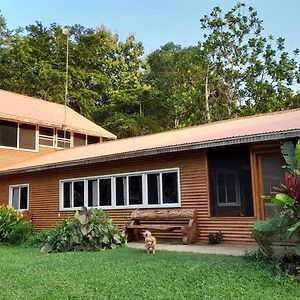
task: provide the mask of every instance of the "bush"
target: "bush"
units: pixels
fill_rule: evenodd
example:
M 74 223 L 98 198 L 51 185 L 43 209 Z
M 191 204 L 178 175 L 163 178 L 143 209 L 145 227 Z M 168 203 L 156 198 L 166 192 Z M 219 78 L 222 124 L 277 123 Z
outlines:
M 108 213 L 101 210 L 92 208 L 88 209 L 84 207 L 81 210 L 76 212 L 74 218 L 65 220 L 59 225 L 51 231 L 50 235 L 48 236 L 46 244 L 42 247 L 41 251 L 46 253 L 55 252 L 78 251 L 98 251 L 102 249 L 113 249 L 126 243 L 126 235 L 118 230 L 118 228 L 108 216 Z
M 42 230 L 38 232 L 33 232 L 25 242 L 24 244 L 23 242 L 23 246 L 30 248 L 41 248 L 47 242 L 48 236 L 52 234 L 55 229 L 56 228 L 50 228 L 52 229 L 48 229 Z
M 12 208 L 5 206 L 0 206 L 0 243 L 9 244 L 19 244 L 23 242 L 30 235 L 32 226 L 31 225 L 26 218 L 23 217 L 21 213 Z

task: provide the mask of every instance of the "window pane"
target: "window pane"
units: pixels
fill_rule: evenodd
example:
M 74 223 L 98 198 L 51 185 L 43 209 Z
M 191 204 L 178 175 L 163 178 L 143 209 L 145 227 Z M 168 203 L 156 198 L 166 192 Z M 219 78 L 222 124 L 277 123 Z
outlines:
M 126 177 L 117 177 L 116 180 L 116 205 L 119 206 L 125 205 L 126 201 L 126 195 L 127 191 L 126 186 Z
M 177 179 L 177 172 L 173 172 L 171 173 L 163 173 L 162 175 L 163 195 L 163 203 L 178 203 L 178 198 Z
M 238 194 L 239 194 L 236 188 L 238 186 L 238 182 L 236 176 L 233 174 L 229 174 L 226 174 L 226 185 L 227 199 L 227 203 L 234 203 L 238 204 L 239 203 Z
M 99 180 L 100 198 L 100 206 L 111 206 L 111 179 L 101 179 Z
M 53 128 L 39 127 L 39 143 L 40 145 L 49 146 L 53 147 L 54 145 L 54 130 Z
M 17 147 L 17 123 L 4 121 L 1 121 L 0 124 L 0 146 Z
M 63 141 L 61 140 L 59 141 L 57 141 L 57 147 L 62 148 L 70 148 L 70 141 L 68 140 L 63 140 Z
M 160 204 L 160 190 L 159 185 L 160 187 L 159 181 L 160 183 L 159 177 L 160 179 L 159 174 L 148 174 L 147 177 L 148 198 L 148 204 Z
M 74 207 L 80 207 L 84 206 L 84 181 L 73 182 L 73 186 L 74 192 L 73 190 L 74 203 Z
M 19 206 L 19 204 L 20 188 L 19 187 L 16 187 L 12 188 L 12 207 L 16 209 L 17 211 L 20 207 Z
M 31 125 L 23 124 L 19 126 L 19 148 L 25 149 L 29 149 L 33 150 L 35 149 L 36 133 L 36 127 Z
M 71 206 L 71 186 L 72 186 L 71 182 L 65 182 L 63 185 L 64 198 L 63 199 L 63 207 L 66 208 L 70 208 Z
M 226 203 L 226 199 L 225 182 L 225 177 L 224 173 L 219 172 L 217 176 L 217 183 L 218 201 L 220 203 Z
M 86 144 L 86 136 L 84 134 L 74 133 L 74 147 L 81 146 Z
M 57 137 L 59 138 L 66 139 L 70 139 L 70 132 L 68 131 L 61 130 L 57 130 Z
M 273 155 L 263 155 L 261 158 L 262 167 L 263 185 L 263 196 L 267 196 L 271 195 L 275 193 L 274 187 L 280 187 L 284 182 L 284 169 L 281 168 L 285 163 L 283 158 L 280 156 Z M 265 218 L 269 218 L 273 217 L 276 212 L 276 205 L 271 202 L 271 200 L 263 200 L 265 209 Z
M 131 176 L 128 178 L 129 182 L 129 205 L 135 205 L 142 204 L 142 177 L 141 175 L 139 176 Z
M 98 206 L 98 189 L 97 180 L 89 180 L 88 183 L 88 206 L 90 207 L 94 207 Z
M 88 136 L 87 139 L 87 144 L 92 144 L 101 142 L 100 141 L 100 137 L 94 136 Z
M 20 189 L 21 193 L 20 198 L 20 209 L 28 209 L 28 188 L 27 186 L 25 187 L 21 187 Z

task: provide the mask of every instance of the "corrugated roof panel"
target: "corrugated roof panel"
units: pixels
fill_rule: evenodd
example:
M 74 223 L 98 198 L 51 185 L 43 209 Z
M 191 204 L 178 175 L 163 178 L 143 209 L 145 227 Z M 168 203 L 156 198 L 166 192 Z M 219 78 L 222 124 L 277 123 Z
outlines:
M 21 122 L 37 124 L 44 126 L 49 126 L 59 128 L 63 127 L 65 116 L 65 107 L 64 105 L 51 102 L 6 91 L 4 90 L 0 90 L 0 118 L 3 119 L 13 120 Z M 116 139 L 116 136 L 108 131 L 82 116 L 67 106 L 66 111 L 66 129 L 87 134 L 104 137 L 112 139 Z
M 272 140 L 282 138 L 282 135 L 287 136 L 296 136 L 300 137 L 300 109 L 279 112 L 222 121 L 196 126 L 149 135 L 106 142 L 107 143 L 96 144 L 58 151 L 7 167 L 0 169 L 0 172 L 8 172 L 9 170 L 20 169 L 32 170 L 40 167 L 51 166 L 59 166 L 85 163 L 88 161 L 94 161 L 109 160 L 135 156 L 147 155 L 152 153 L 176 151 L 193 147 L 204 148 L 216 145 L 232 144 L 232 140 L 236 144 L 243 142 L 255 141 L 259 141 L 261 136 L 264 136 L 264 140 L 269 140 L 272 134 Z

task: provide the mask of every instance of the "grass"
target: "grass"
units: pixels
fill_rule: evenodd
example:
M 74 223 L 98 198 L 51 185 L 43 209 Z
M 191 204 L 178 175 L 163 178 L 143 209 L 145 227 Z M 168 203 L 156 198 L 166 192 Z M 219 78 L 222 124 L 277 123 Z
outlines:
M 142 250 L 124 248 L 111 251 L 92 253 L 73 253 L 43 254 L 37 250 L 19 247 L 8 247 L 0 246 L 0 299 L 120 299 L 244 299 L 300 299 L 300 286 L 290 276 L 278 277 L 272 277 L 271 270 L 268 266 L 246 260 L 241 257 L 235 257 L 216 255 L 206 255 L 187 253 L 180 253 L 160 251 L 154 255 L 147 254 Z

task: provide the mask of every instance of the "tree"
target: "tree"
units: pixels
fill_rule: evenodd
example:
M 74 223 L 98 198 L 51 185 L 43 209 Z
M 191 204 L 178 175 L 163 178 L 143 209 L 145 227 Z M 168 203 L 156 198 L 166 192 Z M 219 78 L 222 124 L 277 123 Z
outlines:
M 149 66 L 149 71 L 146 76 L 147 81 L 160 92 L 161 101 L 167 109 L 167 116 L 168 123 L 165 124 L 165 128 L 177 128 L 205 122 L 203 95 L 201 88 L 204 76 L 203 61 L 201 53 L 198 47 L 193 47 L 183 48 L 173 43 L 167 43 L 159 49 L 150 54 L 147 59 Z
M 205 92 L 207 119 L 209 119 L 212 93 L 217 93 L 227 108 L 227 117 L 232 117 L 239 114 L 252 114 L 258 112 L 264 112 L 288 108 L 293 99 L 293 85 L 300 82 L 299 64 L 295 58 L 290 58 L 284 47 L 284 39 L 278 38 L 274 46 L 271 39 L 267 39 L 262 35 L 263 31 L 262 21 L 258 18 L 257 13 L 251 6 L 246 9 L 245 4 L 239 3 L 224 15 L 220 7 L 215 7 L 209 16 L 204 16 L 201 20 L 201 28 L 206 31 L 204 39 L 199 45 L 206 58 L 207 62 L 206 69 Z M 295 50 L 294 55 L 298 54 L 300 50 Z

